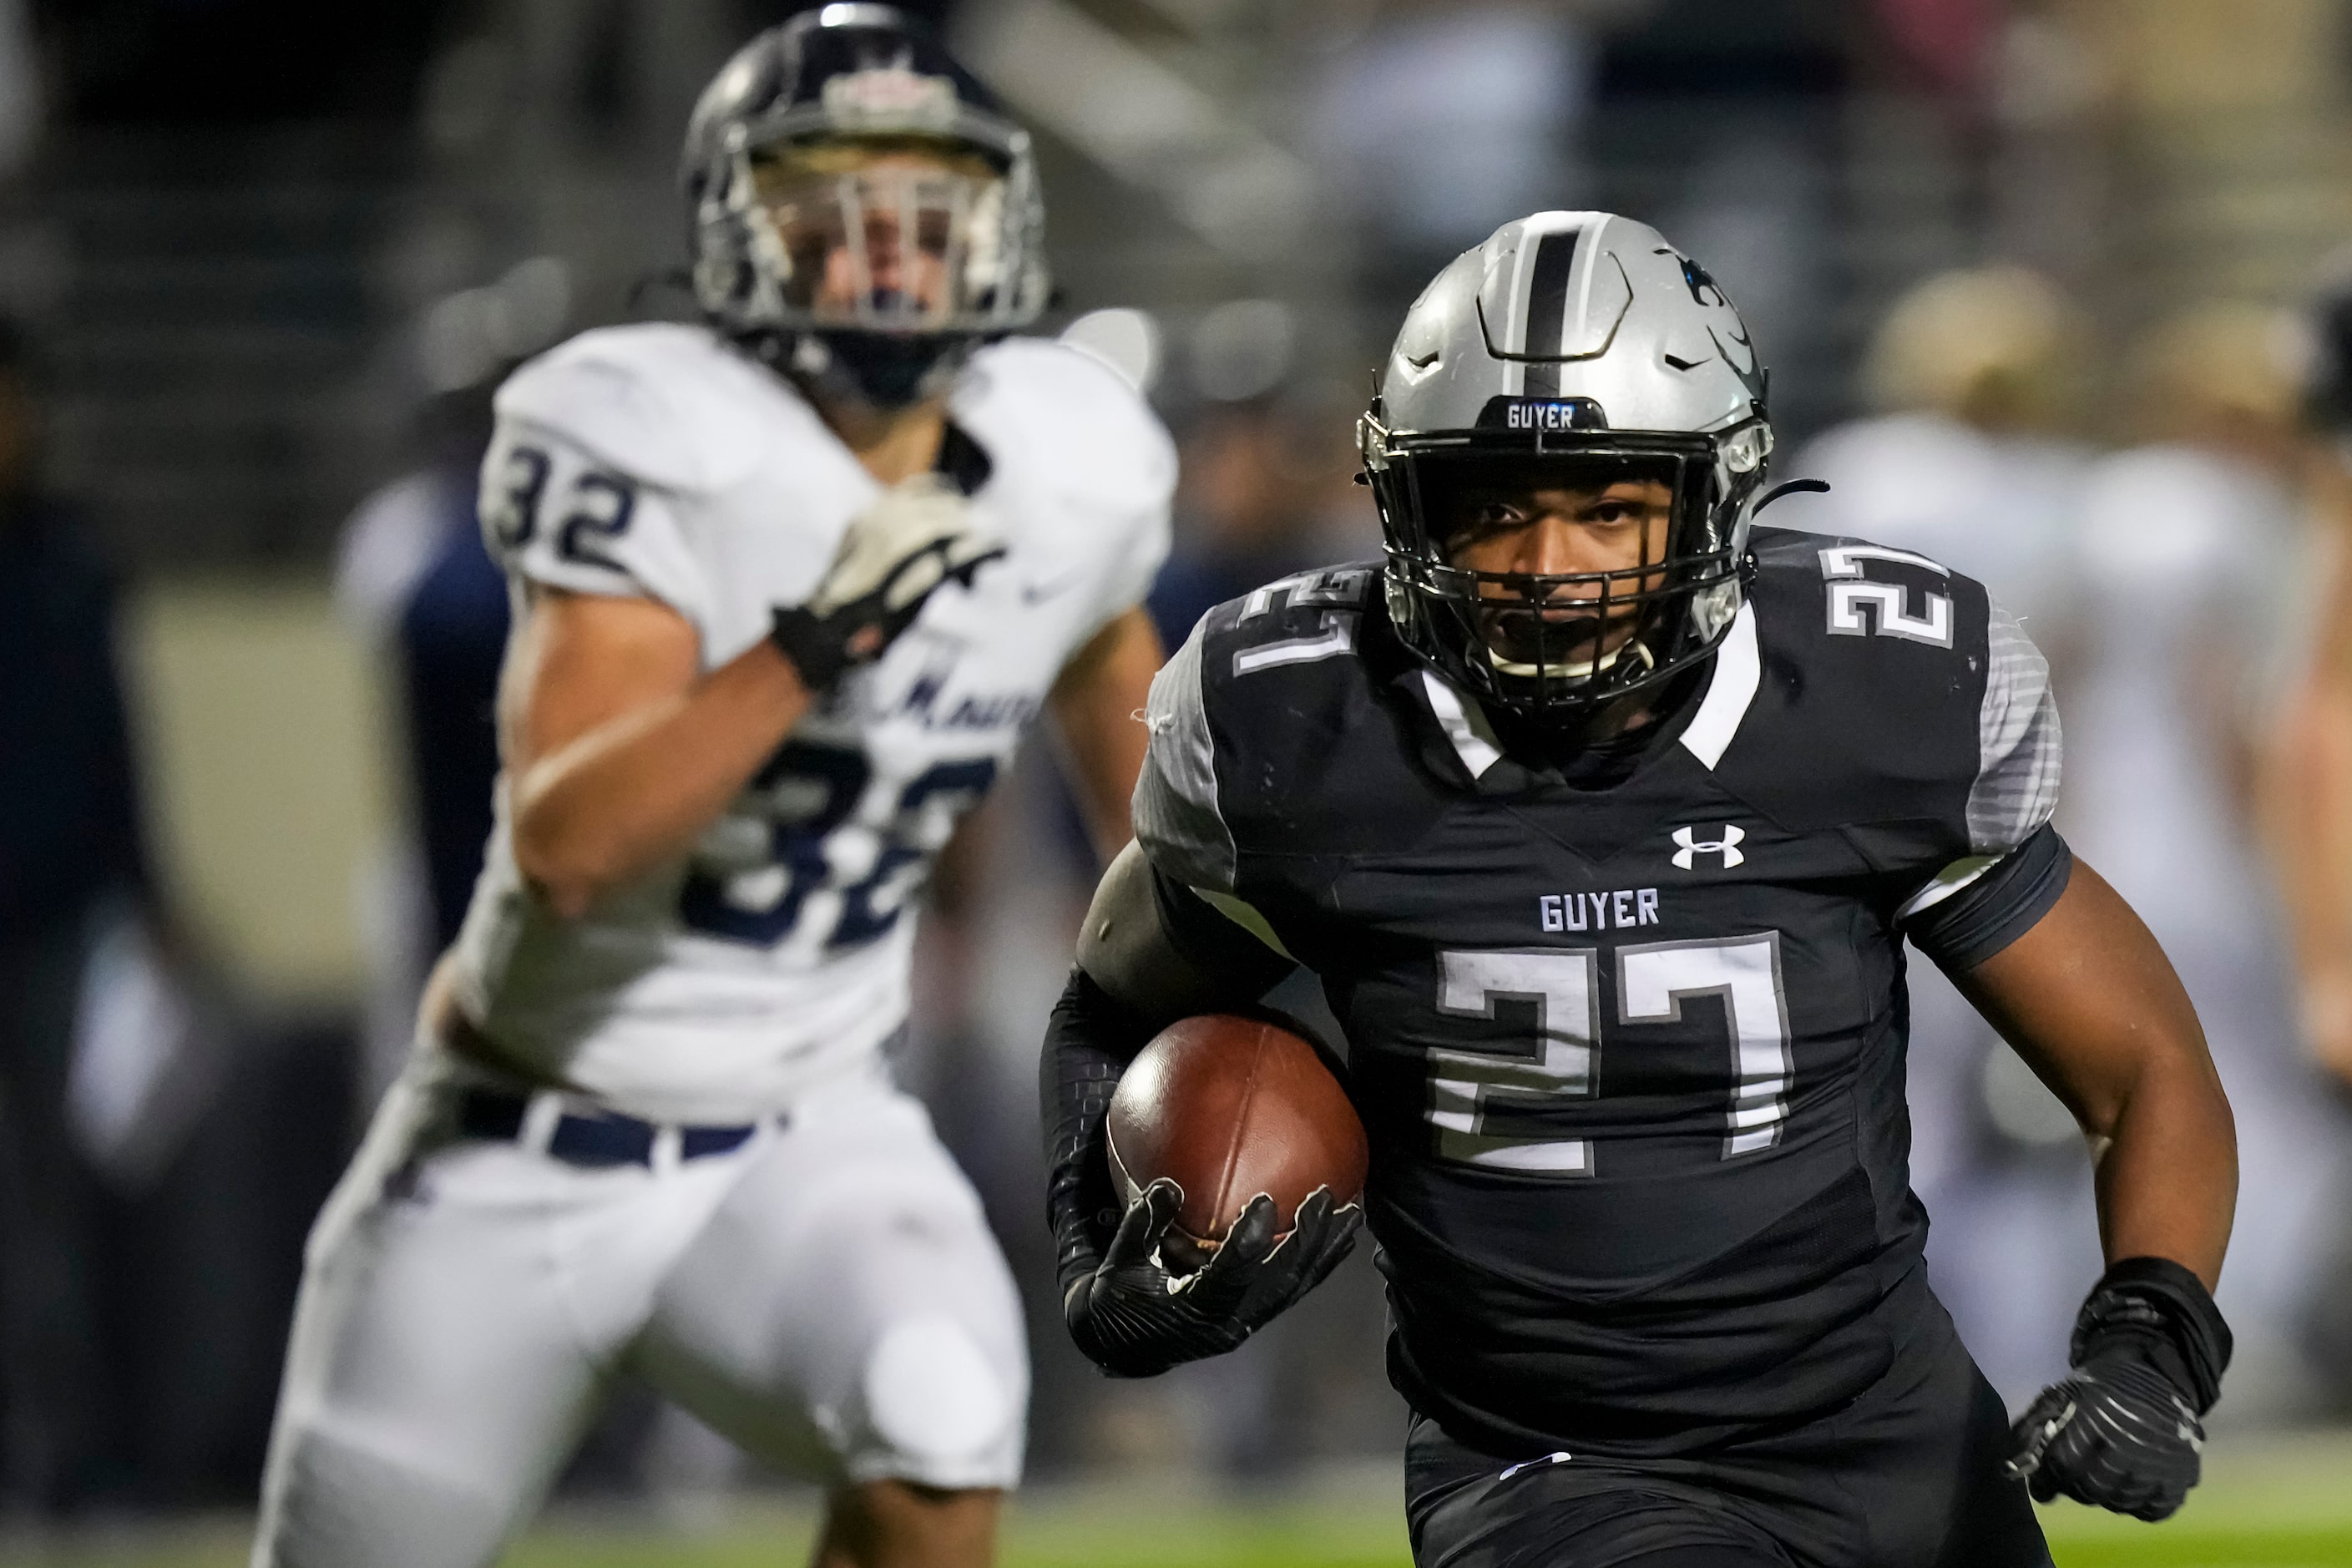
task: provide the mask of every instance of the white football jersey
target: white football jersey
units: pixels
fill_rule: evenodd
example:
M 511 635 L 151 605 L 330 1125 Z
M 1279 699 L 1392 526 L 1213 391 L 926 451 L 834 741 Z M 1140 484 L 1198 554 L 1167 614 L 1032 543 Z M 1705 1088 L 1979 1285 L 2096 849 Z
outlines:
M 736 1121 L 782 1106 L 809 1086 L 862 1068 L 907 1016 L 914 901 L 955 822 L 990 789 L 1067 659 L 1110 619 L 1140 601 L 1166 554 L 1175 459 L 1167 434 L 1127 381 L 1083 352 L 1048 341 L 1014 338 L 976 353 L 951 399 L 950 454 L 982 523 L 1008 550 L 965 587 L 943 586 L 890 649 L 805 720 L 692 851 L 608 897 L 583 920 L 560 920 L 522 882 L 512 854 L 506 784 L 482 876 L 455 953 L 459 1000 L 501 1047 L 623 1110 L 664 1121 Z M 484 533 L 514 583 L 660 600 L 697 626 L 705 670 L 728 663 L 767 634 L 772 607 L 806 599 L 848 525 L 882 490 L 791 384 L 700 326 L 644 324 L 588 331 L 521 368 L 497 395 L 498 433 L 483 466 Z

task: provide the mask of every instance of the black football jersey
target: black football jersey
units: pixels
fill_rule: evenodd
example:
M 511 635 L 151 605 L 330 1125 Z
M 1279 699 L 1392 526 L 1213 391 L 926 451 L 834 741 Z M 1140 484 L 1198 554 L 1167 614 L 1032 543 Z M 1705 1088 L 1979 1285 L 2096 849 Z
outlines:
M 1136 828 L 1153 865 L 1315 972 L 1347 1037 L 1352 1090 L 1372 1142 L 1367 1215 L 1391 1285 L 1392 1374 L 1410 1401 L 1464 1438 L 1498 1451 L 1679 1452 L 1837 1406 L 1877 1379 L 1930 1303 L 1920 1258 L 1926 1220 L 1907 1184 L 1903 941 L 1906 925 L 2045 832 L 2058 779 L 2058 729 L 2041 656 L 1977 584 L 1917 555 L 1860 542 L 1758 528 L 1745 605 L 1705 677 L 1604 788 L 1507 752 L 1479 708 L 1408 654 L 1390 628 L 1377 566 L 1349 566 L 1286 579 L 1210 612 L 1155 683 Z

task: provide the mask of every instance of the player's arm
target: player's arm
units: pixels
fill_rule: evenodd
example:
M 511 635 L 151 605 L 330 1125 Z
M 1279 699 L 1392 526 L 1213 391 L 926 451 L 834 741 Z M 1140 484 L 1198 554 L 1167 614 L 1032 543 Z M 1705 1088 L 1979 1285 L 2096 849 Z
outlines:
M 1153 623 L 1139 605 L 1113 617 L 1067 662 L 1051 691 L 1048 704 L 1061 742 L 1066 768 L 1100 855 L 1109 860 L 1132 838 L 1129 806 L 1148 749 L 1149 731 L 1139 718 L 1147 704 L 1151 679 L 1163 663 L 1164 652 Z
M 1295 967 L 1291 960 L 1198 892 L 1157 871 L 1140 845 L 1129 844 L 1115 857 L 1092 899 L 1076 949 L 1076 969 L 1125 1014 L 1143 1042 L 1180 1018 L 1212 1013 L 1245 1011 Z
M 2333 449 L 2313 453 L 2308 468 L 2311 491 L 2330 529 L 2326 584 L 2314 647 L 2261 760 L 2275 870 L 2294 934 L 2302 988 L 2303 1032 L 2306 1047 L 2322 1067 L 2352 1088 L 2352 473 Z
M 2076 1317 L 2069 1376 L 2044 1392 L 2017 1425 L 2011 1467 L 2042 1500 L 2058 1495 L 2154 1520 L 2176 1510 L 2198 1478 L 2201 1416 L 2216 1397 L 2231 1340 L 2210 1295 L 2225 1250 L 2237 1184 L 2232 1120 L 2192 1007 L 2172 967 L 2146 927 L 2101 877 L 2077 862 L 2050 824 L 2061 773 L 2062 734 L 2044 662 L 2012 617 L 1989 604 L 1982 694 L 1972 750 L 1979 759 L 1962 822 L 1972 855 L 1949 864 L 1906 900 L 1900 915 L 1906 936 L 1937 963 L 2075 1116 L 2093 1144 L 2102 1238 L 2109 1267 Z
M 699 672 L 699 636 L 684 616 L 654 599 L 574 593 L 537 585 L 531 591 L 502 683 L 500 719 L 517 866 L 554 910 L 568 919 L 583 915 L 604 894 L 683 850 L 717 817 L 810 708 L 813 695 L 791 660 L 774 644 L 763 642 L 705 676 Z
M 2144 922 L 2097 873 L 2077 860 L 2062 894 L 2048 913 L 2015 942 L 1954 978 L 1960 988 L 2074 1115 L 2094 1146 L 2102 1243 L 2109 1264 L 2131 1258 L 2166 1259 L 2194 1275 L 2209 1291 L 2218 1280 L 2235 1205 L 2237 1172 L 2233 1120 L 2192 1005 L 2172 966 Z
M 2200 1418 L 2217 1396 L 2231 1339 L 2212 1300 L 2234 1210 L 2237 1173 L 2232 1117 L 2186 991 L 2152 934 L 2106 881 L 2072 857 L 2046 826 L 1914 938 L 1942 962 L 1960 989 L 2073 1112 L 2094 1145 L 2102 1240 L 2109 1268 L 2076 1319 L 2069 1376 L 2044 1393 L 2018 1425 L 2013 1467 L 2042 1499 L 2059 1495 L 2155 1520 L 2175 1510 L 2199 1476 Z
M 1082 931 L 1077 964 L 1049 1024 L 1040 1073 L 1048 1171 L 1048 1218 L 1054 1231 L 1066 1325 L 1083 1353 L 1111 1375 L 1142 1376 L 1233 1349 L 1330 1273 L 1351 1249 L 1360 1205 L 1335 1207 L 1327 1190 L 1302 1204 L 1292 1233 L 1276 1240 L 1272 1201 L 1262 1194 L 1245 1209 L 1212 1261 L 1196 1274 L 1172 1281 L 1156 1260 L 1159 1243 L 1172 1222 L 1182 1194 L 1171 1181 L 1157 1181 L 1122 1211 L 1111 1190 L 1104 1149 L 1109 1101 L 1129 1063 L 1166 1024 L 1200 1013 L 1245 1011 L 1293 966 L 1290 960 L 1192 890 L 1155 869 L 1139 845 L 1130 845 L 1117 857 L 1097 889 Z
M 914 619 L 930 593 L 950 580 L 968 584 L 975 569 L 1003 553 L 974 531 L 967 508 L 927 485 L 905 485 L 888 491 L 852 523 L 807 601 L 774 610 L 770 637 L 712 671 L 700 671 L 699 632 L 682 612 L 655 596 L 616 591 L 635 584 L 613 560 L 598 563 L 613 580 L 594 592 L 572 591 L 537 576 L 524 549 L 527 611 L 502 680 L 501 731 L 516 864 L 552 910 L 577 919 L 608 893 L 685 850 L 722 811 L 817 700 L 853 668 L 877 658 Z M 597 475 L 604 490 L 629 497 L 616 516 L 631 519 L 634 537 L 652 535 L 657 506 L 619 476 Z

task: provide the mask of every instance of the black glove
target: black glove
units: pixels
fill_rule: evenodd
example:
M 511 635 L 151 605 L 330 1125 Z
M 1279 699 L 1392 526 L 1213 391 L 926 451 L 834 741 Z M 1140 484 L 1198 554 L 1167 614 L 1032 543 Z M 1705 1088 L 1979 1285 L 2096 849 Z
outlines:
M 804 604 L 773 610 L 770 635 L 812 692 L 830 692 L 848 669 L 876 659 L 914 620 L 931 594 L 950 580 L 970 588 L 978 567 L 1006 552 L 978 531 L 965 500 L 936 475 L 921 474 L 891 489 L 850 525 L 826 574 Z
M 2148 1521 L 2164 1520 L 2178 1510 L 2200 1476 L 2203 1434 L 2200 1418 L 2213 1404 L 2232 1347 L 2229 1331 L 2202 1284 L 2190 1271 L 2168 1260 L 2139 1257 L 2112 1266 L 2078 1314 L 2071 1348 L 2072 1373 L 2042 1394 L 2013 1427 L 2009 1473 L 2028 1479 L 2032 1498 L 2042 1502 L 2060 1495 Z
M 1155 1259 L 1155 1251 L 1175 1219 L 1182 1196 L 1175 1182 L 1156 1180 L 1129 1206 L 1108 1249 L 1096 1266 L 1066 1283 L 1065 1321 L 1080 1351 L 1111 1376 L 1154 1376 L 1174 1365 L 1231 1351 L 1328 1275 L 1349 1252 L 1362 1215 L 1360 1204 L 1334 1206 L 1328 1188 L 1319 1188 L 1301 1204 L 1292 1232 L 1276 1241 L 1274 1201 L 1263 1193 L 1250 1202 L 1208 1263 L 1192 1274 L 1173 1279 Z

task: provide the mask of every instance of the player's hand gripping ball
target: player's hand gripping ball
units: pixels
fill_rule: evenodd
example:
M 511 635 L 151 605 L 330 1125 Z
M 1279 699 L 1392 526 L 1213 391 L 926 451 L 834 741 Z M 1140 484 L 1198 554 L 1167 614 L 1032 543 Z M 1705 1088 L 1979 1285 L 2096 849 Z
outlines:
M 1353 1247 L 1368 1155 L 1362 1130 L 1340 1086 L 1307 1041 L 1259 1020 L 1211 1016 L 1181 1021 L 1159 1036 L 1126 1070 L 1111 1104 L 1107 1130 L 1109 1168 L 1128 1207 L 1099 1264 L 1073 1286 L 1065 1300 L 1066 1321 L 1082 1352 L 1113 1375 L 1148 1377 L 1179 1363 L 1229 1352 L 1327 1277 Z
M 1006 551 L 980 529 L 965 499 L 940 475 L 927 472 L 911 477 L 888 489 L 849 525 L 824 577 L 803 605 L 778 608 L 772 614 L 771 639 L 786 654 L 811 691 L 829 691 L 848 669 L 877 658 L 914 620 L 933 591 L 951 581 L 969 588 L 980 565 L 1002 558 Z
M 1181 1020 L 1161 1032 L 1123 1073 L 1108 1111 L 1107 1162 L 1119 1199 L 1131 1206 L 1155 1180 L 1173 1182 L 1182 1197 L 1160 1242 L 1160 1259 L 1171 1274 L 1185 1275 L 1209 1262 L 1259 1194 L 1271 1199 L 1275 1239 L 1287 1236 L 1303 1204 L 1318 1188 L 1328 1189 L 1339 1205 L 1360 1200 L 1369 1163 L 1365 1133 L 1343 1087 L 1309 1042 L 1269 1021 L 1230 1016 L 1206 1016 Z

